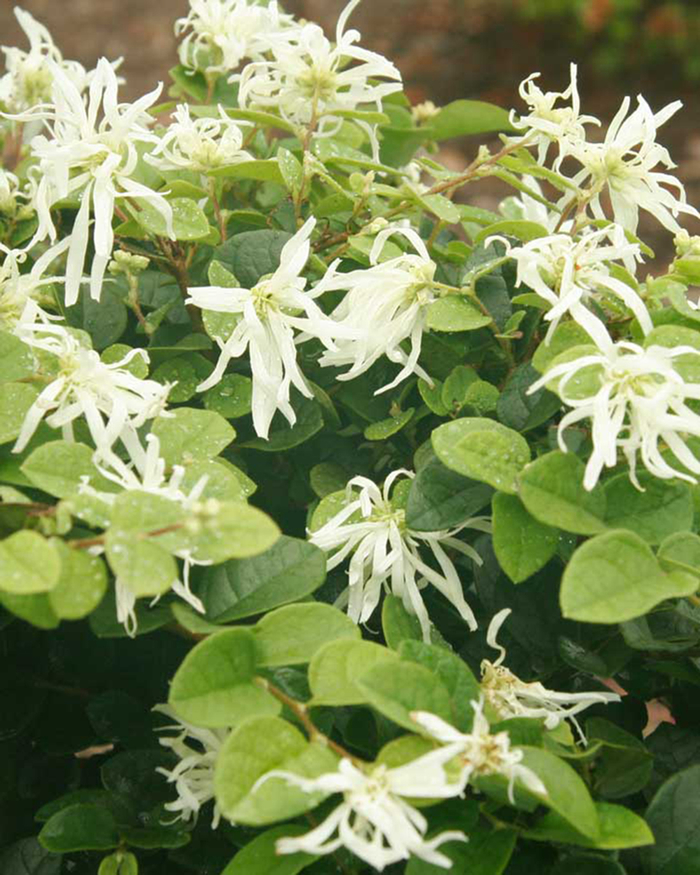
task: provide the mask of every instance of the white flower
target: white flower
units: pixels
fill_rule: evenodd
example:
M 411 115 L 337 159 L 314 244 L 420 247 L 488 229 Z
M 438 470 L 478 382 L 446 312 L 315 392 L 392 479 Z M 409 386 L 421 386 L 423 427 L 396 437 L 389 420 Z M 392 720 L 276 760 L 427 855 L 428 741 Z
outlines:
M 607 186 L 615 221 L 634 234 L 637 229 L 639 208 L 651 213 L 669 230 L 677 233 L 681 229 L 675 217 L 681 212 L 698 217 L 699 213 L 685 202 L 684 186 L 672 175 L 654 170 L 659 164 L 666 168 L 675 167 L 666 149 L 655 142 L 657 129 L 681 108 L 682 102 L 676 101 L 654 114 L 645 99 L 639 95 L 637 109 L 626 119 L 631 100 L 626 96 L 620 109 L 610 125 L 603 143 L 581 143 L 571 151 L 583 167 L 571 181 L 578 186 L 588 183 L 592 192 L 591 207 L 594 217 L 601 219 L 606 217 L 600 201 L 600 192 Z M 675 188 L 676 194 L 664 186 Z
M 221 748 L 229 733 L 228 729 L 207 729 L 195 726 L 180 719 L 168 705 L 157 705 L 153 710 L 164 714 L 178 722 L 161 728 L 164 730 L 177 730 L 177 736 L 159 738 L 160 744 L 170 749 L 181 761 L 172 769 L 159 767 L 155 770 L 167 778 L 168 783 L 174 784 L 178 797 L 176 801 L 165 804 L 165 809 L 176 813 L 175 820 L 196 821 L 201 807 L 214 798 L 214 774 L 217 757 Z M 216 828 L 220 822 L 221 812 L 215 801 L 211 828 Z
M 629 465 L 631 481 L 639 487 L 635 472 L 637 453 L 641 454 L 642 463 L 652 475 L 664 479 L 678 477 L 691 482 L 697 482 L 688 472 L 675 469 L 662 456 L 659 444 L 662 440 L 679 462 L 695 474 L 700 474 L 700 463 L 685 443 L 684 435 L 700 436 L 700 417 L 685 402 L 700 399 L 700 384 L 686 382 L 673 361 L 685 355 L 700 355 L 699 351 L 689 346 L 665 347 L 653 345 L 645 349 L 631 342 L 619 341 L 604 351 L 596 351 L 552 366 L 545 375 L 528 389 L 529 394 L 550 383 L 564 403 L 572 408 L 562 419 L 558 428 L 559 446 L 566 451 L 563 433 L 568 426 L 585 419 L 590 419 L 593 452 L 586 466 L 583 486 L 590 491 L 597 482 L 603 468 L 616 466 L 618 449 L 622 451 Z
M 107 454 L 116 441 L 132 435 L 138 427 L 159 414 L 163 409 L 170 386 L 151 380 L 137 378 L 123 367 L 138 354 L 148 361 L 147 353 L 141 349 L 133 349 L 119 361 L 109 364 L 102 362 L 97 352 L 84 346 L 76 336 L 61 326 L 41 324 L 24 325 L 20 338 L 35 350 L 51 354 L 57 358 L 57 374 L 41 392 L 27 414 L 12 452 L 20 452 L 24 449 L 41 421 L 45 419 L 49 426 L 62 429 L 65 440 L 73 440 L 72 422 L 83 416 L 99 453 Z
M 524 220 L 538 223 L 552 233 L 558 230 L 564 233 L 569 233 L 573 225 L 571 220 L 561 221 L 562 217 L 560 213 L 551 210 L 541 201 L 523 191 L 519 196 L 510 196 L 504 199 L 499 205 L 499 210 L 507 219 Z M 522 175 L 522 181 L 530 191 L 542 196 L 542 189 L 537 179 L 528 175 Z
M 26 199 L 27 195 L 21 191 L 18 177 L 14 174 L 1 168 L 0 169 L 0 215 L 14 217 L 17 212 L 18 206 L 18 198 Z
M 634 265 L 634 260 L 641 260 L 639 246 L 626 240 L 623 229 L 617 224 L 597 230 L 587 230 L 576 239 L 564 232 L 534 239 L 519 246 L 512 246 L 503 238 L 490 238 L 487 243 L 497 239 L 506 245 L 507 255 L 517 261 L 517 286 L 526 285 L 551 305 L 544 318 L 551 323 L 545 339 L 547 344 L 561 319 L 567 313 L 584 328 L 599 347 L 604 350 L 612 343 L 605 324 L 584 305 L 590 301 L 603 302 L 606 295 L 620 300 L 637 318 L 645 335 L 654 326 L 643 302 L 634 289 L 613 274 L 609 265 L 618 259 Z
M 114 238 L 112 224 L 116 199 L 147 199 L 165 218 L 169 234 L 174 238 L 172 227 L 172 210 L 164 196 L 129 178 L 138 163 L 137 142 L 159 142 L 147 129 L 152 120 L 147 111 L 160 94 L 162 85 L 132 104 L 117 103 L 118 81 L 112 65 L 104 58 L 99 61 L 85 101 L 75 85 L 58 65 L 48 63 L 53 78 L 51 103 L 38 106 L 17 117 L 23 120 L 45 120 L 51 136 L 38 135 L 31 140 L 31 152 L 38 165 L 34 172 L 37 179 L 33 201 L 40 222 L 33 243 L 48 236 L 54 241 L 57 234 L 50 215 L 50 208 L 61 199 L 80 197 L 80 205 L 73 227 L 66 271 L 66 302 L 68 306 L 76 302 L 87 252 L 91 209 L 94 214 L 93 245 L 95 249 L 90 280 L 90 292 L 93 298 L 99 299 L 105 269 L 111 258 Z
M 333 338 L 345 331 L 324 314 L 313 299 L 326 290 L 320 285 L 310 291 L 305 291 L 306 279 L 300 275 L 308 259 L 310 248 L 309 238 L 316 222 L 312 216 L 285 245 L 280 256 L 280 265 L 271 276 L 261 278 L 254 289 L 210 287 L 191 288 L 187 302 L 203 309 L 239 315 L 237 324 L 228 338 L 216 338 L 222 352 L 213 373 L 198 387 L 198 391 L 205 391 L 220 382 L 230 360 L 242 356 L 248 351 L 253 380 L 252 397 L 253 424 L 258 435 L 266 439 L 275 410 L 280 410 L 292 426 L 297 418 L 290 401 L 290 391 L 293 384 L 305 397 L 314 397 L 299 368 L 296 357 L 296 344 L 301 337 L 295 332 L 303 332 L 303 338 L 316 337 L 331 349 L 334 344 Z
M 370 256 L 371 268 L 336 274 L 331 267 L 321 282 L 324 290 L 348 290 L 347 294 L 331 316 L 341 324 L 357 331 L 357 336 L 338 341 L 336 350 L 325 352 L 318 362 L 323 366 L 341 367 L 350 364 L 350 369 L 336 378 L 340 380 L 351 380 L 368 370 L 382 356 L 403 366 L 395 378 L 374 393 L 378 394 L 393 388 L 414 372 L 432 384 L 430 377 L 418 364 L 426 321 L 427 307 L 436 299 L 434 277 L 436 265 L 430 258 L 424 243 L 413 229 L 393 226 L 378 232 Z M 377 263 L 383 247 L 390 235 L 401 233 L 411 242 L 417 253 L 406 253 L 384 262 Z M 400 347 L 404 340 L 410 340 L 411 349 L 408 354 Z
M 546 788 L 538 776 L 529 768 L 521 764 L 523 756 L 522 750 L 512 749 L 507 731 L 491 734 L 489 724 L 483 713 L 483 701 L 471 701 L 474 712 L 474 721 L 471 733 L 462 733 L 436 715 L 426 712 L 412 712 L 411 717 L 425 732 L 446 746 L 445 750 L 457 759 L 460 768 L 459 781 L 459 793 L 463 792 L 472 778 L 500 775 L 508 779 L 508 794 L 510 801 L 514 802 L 514 788 L 517 780 L 530 791 L 538 795 L 547 796 Z
M 620 701 L 619 695 L 609 692 L 566 693 L 547 689 L 539 682 L 524 682 L 502 664 L 507 652 L 497 641 L 498 632 L 512 610 L 505 608 L 493 616 L 487 632 L 487 643 L 499 652 L 499 657 L 493 662 L 484 659 L 481 664 L 482 679 L 481 686 L 487 701 L 503 720 L 517 717 L 544 718 L 546 729 L 554 729 L 565 719 L 571 719 L 584 745 L 586 740 L 581 728 L 574 716 L 594 704 Z
M 242 149 L 243 134 L 238 124 L 226 116 L 224 110 L 219 106 L 220 118 L 202 118 L 195 120 L 191 118 L 189 105 L 179 105 L 173 115 L 174 120 L 169 126 L 161 140 L 146 160 L 158 169 L 166 171 L 184 169 L 205 173 L 215 168 L 252 160 L 252 156 Z
M 272 45 L 273 60 L 250 63 L 235 80 L 240 80 L 239 99 L 241 107 L 271 109 L 293 124 L 314 126 L 319 122 L 319 132 L 329 134 L 338 129 L 342 119 L 333 114 L 343 110 L 354 110 L 366 104 L 374 104 L 378 110 L 384 97 L 401 89 L 401 75 L 397 68 L 383 56 L 354 45 L 361 36 L 355 29 L 344 32 L 348 17 L 361 0 L 350 0 L 338 19 L 335 46 L 328 40 L 319 25 L 308 23 L 293 30 L 288 39 L 278 41 Z M 370 126 L 363 125 L 377 153 L 376 136 Z
M 513 127 L 525 129 L 526 133 L 519 139 L 538 146 L 538 163 L 544 164 L 550 143 L 558 145 L 559 154 L 554 166 L 556 170 L 565 157 L 570 154 L 574 145 L 585 142 L 586 135 L 585 124 L 600 124 L 599 120 L 591 116 L 580 115 L 580 100 L 577 87 L 577 67 L 573 62 L 570 66 L 570 85 L 562 92 L 543 92 L 533 81 L 541 75 L 535 72 L 519 85 L 519 94 L 528 105 L 529 114 L 516 117 L 515 111 L 511 112 L 510 120 Z M 571 106 L 556 106 L 557 102 L 571 100 Z M 510 140 L 514 143 L 519 141 L 515 139 Z
M 454 565 L 444 548 L 451 548 L 468 556 L 479 565 L 482 561 L 475 549 L 454 536 L 467 527 L 485 531 L 490 529 L 484 518 L 471 519 L 450 530 L 426 532 L 411 529 L 406 526 L 404 509 L 392 505 L 390 498 L 391 487 L 398 477 L 415 475 L 405 470 L 396 470 L 388 476 L 381 491 L 371 480 L 358 475 L 348 482 L 346 506 L 324 525 L 309 536 L 309 541 L 330 554 L 327 564 L 329 572 L 350 557 L 347 595 L 341 600 L 348 603 L 348 615 L 357 623 L 366 623 L 378 604 L 383 586 L 401 599 L 407 610 L 418 617 L 425 641 L 430 641 L 430 621 L 419 589 L 430 582 L 449 600 L 472 630 L 476 628 L 475 617 L 464 597 L 461 581 Z M 436 571 L 422 560 L 419 548 L 423 545 L 429 548 L 440 569 Z M 359 494 L 353 493 L 353 487 L 359 487 Z
M 28 273 L 20 273 L 20 265 L 27 257 L 26 251 L 7 250 L 0 244 L 0 251 L 6 251 L 5 259 L 0 269 L 0 328 L 21 335 L 24 326 L 39 321 L 46 322 L 57 317 L 52 316 L 43 309 L 42 304 L 54 305 L 54 299 L 43 292 L 45 286 L 64 282 L 64 277 L 43 276 L 50 264 L 67 250 L 70 240 L 67 238 L 46 250 L 33 264 Z
M 176 37 L 189 30 L 179 48 L 180 61 L 184 66 L 210 73 L 220 73 L 235 70 L 245 58 L 259 59 L 269 51 L 273 40 L 294 25 L 293 16 L 280 13 L 276 1 L 264 6 L 256 0 L 190 0 L 190 10 L 187 16 L 176 21 L 175 30 Z
M 412 855 L 442 868 L 449 868 L 453 865 L 450 859 L 436 850 L 443 842 L 468 840 L 462 831 L 447 831 L 429 840 L 424 839 L 428 824 L 425 818 L 402 797 L 439 799 L 457 795 L 460 787 L 447 781 L 444 765 L 453 755 L 444 748 L 433 751 L 406 765 L 391 769 L 383 765 L 375 765 L 366 773 L 345 758 L 339 762 L 337 771 L 310 780 L 285 771 L 271 771 L 259 783 L 273 777 L 279 777 L 307 792 L 343 793 L 344 799 L 319 826 L 302 836 L 279 839 L 276 844 L 277 854 L 306 853 L 316 855 L 332 853 L 343 846 L 379 871 Z
M 1 50 L 4 54 L 6 71 L 0 79 L 0 105 L 9 113 L 20 113 L 50 99 L 54 74 L 52 64 L 58 66 L 74 84 L 78 91 L 83 91 L 87 85 L 88 75 L 82 65 L 75 61 L 64 61 L 47 28 L 36 20 L 27 11 L 15 6 L 14 13 L 20 26 L 29 40 L 30 47 L 28 52 L 15 47 L 3 46 Z

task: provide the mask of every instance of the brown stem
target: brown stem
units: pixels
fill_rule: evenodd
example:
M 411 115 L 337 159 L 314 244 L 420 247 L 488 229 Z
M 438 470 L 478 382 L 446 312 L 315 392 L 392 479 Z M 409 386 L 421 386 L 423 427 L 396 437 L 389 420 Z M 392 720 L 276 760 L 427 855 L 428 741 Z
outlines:
M 352 755 L 345 749 L 320 731 L 315 725 L 309 716 L 307 706 L 289 696 L 276 686 L 262 677 L 256 677 L 254 681 L 256 685 L 264 689 L 293 712 L 302 724 L 311 741 L 319 743 L 328 747 L 342 758 L 349 759 L 354 763 L 363 766 L 363 762 Z
M 75 549 L 83 549 L 104 544 L 105 539 L 105 535 L 90 538 L 69 540 L 68 545 Z M 168 525 L 161 528 L 142 533 L 137 536 L 141 539 L 148 538 L 153 538 L 180 530 L 185 524 L 180 522 Z

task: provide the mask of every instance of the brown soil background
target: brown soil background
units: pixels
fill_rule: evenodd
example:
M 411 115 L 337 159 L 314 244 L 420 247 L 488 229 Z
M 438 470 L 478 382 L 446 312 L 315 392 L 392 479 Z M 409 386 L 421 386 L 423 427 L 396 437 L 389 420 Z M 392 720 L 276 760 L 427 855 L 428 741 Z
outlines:
M 609 121 L 624 95 L 642 92 L 656 109 L 681 96 L 686 108 L 667 123 L 659 137 L 679 166 L 677 173 L 687 188 L 689 202 L 700 205 L 700 137 L 698 89 L 685 86 L 675 70 L 636 67 L 634 76 L 601 79 L 590 66 L 571 34 L 561 33 L 554 27 L 514 21 L 506 12 L 508 0 L 366 0 L 354 13 L 351 24 L 363 33 L 362 45 L 388 55 L 402 71 L 409 96 L 415 103 L 429 98 L 439 104 L 460 97 L 486 99 L 507 107 L 519 105 L 517 84 L 533 70 L 542 70 L 544 88 L 558 91 L 567 84 L 569 60 L 578 61 L 583 110 Z M 123 97 L 130 100 L 151 89 L 158 80 L 167 80 L 167 71 L 176 61 L 176 41 L 173 34 L 173 21 L 187 12 L 188 0 L 25 0 L 21 5 L 48 26 L 64 55 L 92 67 L 99 56 L 125 57 L 121 72 L 127 80 Z M 330 36 L 345 0 L 286 0 L 286 10 L 322 24 Z M 13 0 L 0 0 L 0 45 L 24 45 L 24 37 L 13 16 Z M 643 221 L 640 232 L 661 257 L 671 257 L 670 237 L 652 219 Z M 469 192 L 469 200 L 491 208 L 508 192 L 490 181 Z M 458 169 L 477 145 L 471 141 L 450 144 L 442 158 Z M 686 223 L 691 232 L 700 234 L 700 222 Z

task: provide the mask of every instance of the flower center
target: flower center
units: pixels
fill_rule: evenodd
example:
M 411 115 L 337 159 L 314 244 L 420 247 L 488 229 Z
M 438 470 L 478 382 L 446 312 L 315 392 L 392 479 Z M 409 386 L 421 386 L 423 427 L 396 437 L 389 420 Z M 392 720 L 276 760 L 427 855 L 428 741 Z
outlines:
M 297 86 L 304 96 L 316 103 L 328 102 L 334 98 L 337 90 L 337 77 L 335 71 L 328 66 L 315 63 L 308 66 L 306 70 L 297 77 Z

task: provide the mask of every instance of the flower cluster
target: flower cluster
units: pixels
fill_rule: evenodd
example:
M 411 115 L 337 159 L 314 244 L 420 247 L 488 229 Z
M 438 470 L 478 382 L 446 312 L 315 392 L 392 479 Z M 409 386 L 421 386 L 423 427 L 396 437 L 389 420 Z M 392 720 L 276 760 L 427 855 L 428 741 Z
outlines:
M 414 530 L 406 525 L 404 508 L 392 503 L 391 492 L 395 481 L 402 476 L 413 477 L 412 472 L 397 470 L 388 475 L 381 490 L 370 479 L 360 476 L 352 478 L 347 485 L 345 506 L 322 526 L 310 534 L 310 541 L 329 554 L 327 567 L 330 571 L 350 557 L 348 573 L 348 590 L 341 600 L 347 605 L 349 617 L 360 623 L 366 623 L 379 602 L 383 586 L 402 600 L 407 610 L 418 618 L 425 641 L 430 641 L 430 621 L 420 590 L 428 583 L 432 584 L 455 608 L 471 629 L 477 628 L 473 612 L 465 600 L 459 575 L 445 548 L 458 551 L 480 565 L 481 559 L 475 549 L 454 536 L 466 528 L 488 531 L 488 522 L 483 518 L 470 519 L 451 530 L 427 532 Z M 418 550 L 422 546 L 429 548 L 439 570 L 427 564 Z

